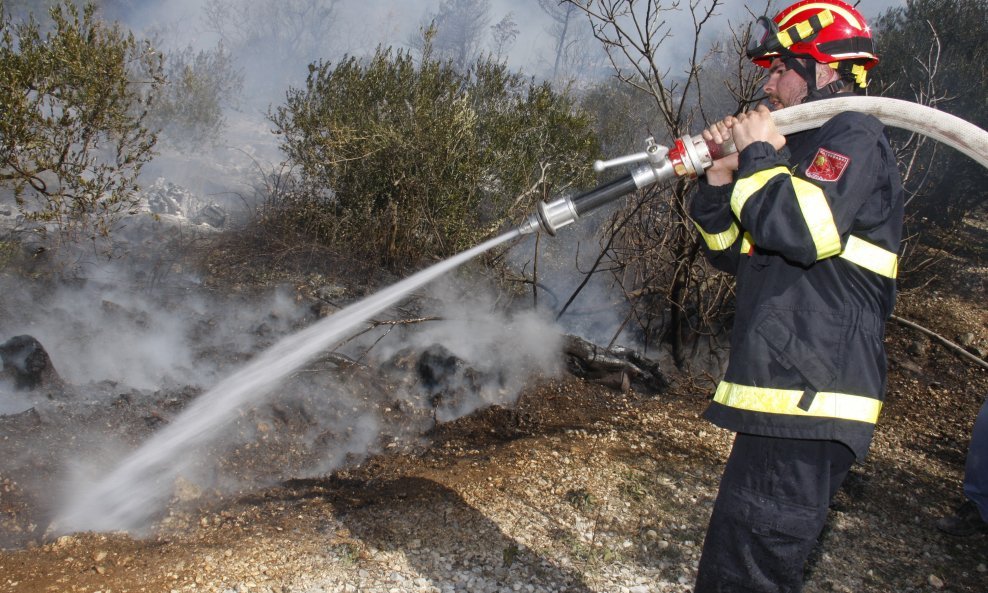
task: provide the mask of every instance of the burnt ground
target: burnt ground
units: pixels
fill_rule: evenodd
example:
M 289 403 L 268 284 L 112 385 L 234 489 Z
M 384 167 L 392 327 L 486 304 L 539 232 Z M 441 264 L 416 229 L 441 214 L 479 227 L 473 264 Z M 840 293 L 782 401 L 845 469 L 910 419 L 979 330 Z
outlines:
M 52 400 L 49 406 L 0 419 L 0 592 L 301 591 L 689 591 L 730 435 L 698 419 L 711 389 L 676 377 L 671 388 L 659 395 L 619 390 L 571 377 L 533 377 L 513 407 L 494 406 L 424 431 L 420 438 L 398 438 L 431 421 L 393 401 L 393 383 L 325 359 L 309 369 L 351 373 L 351 387 L 386 416 L 383 440 L 375 453 L 324 475 L 297 477 L 309 454 L 293 436 L 308 423 L 305 400 L 276 410 L 251 410 L 238 420 L 251 436 L 223 451 L 224 469 L 243 478 L 236 489 L 213 490 L 176 482 L 170 506 L 149 534 L 81 533 L 59 536 L 49 532 L 50 510 L 38 504 L 37 490 L 57 473 L 56 460 L 32 452 L 85 446 L 88 434 L 111 432 L 133 447 L 173 417 L 200 393 L 195 387 L 156 392 L 121 391 L 114 384 L 88 387 L 104 394 Z M 965 452 L 975 414 L 988 393 L 988 372 L 913 329 L 893 322 L 887 330 L 890 369 L 888 397 L 869 458 L 854 469 L 839 495 L 808 574 L 806 592 L 988 592 L 988 534 L 956 539 L 936 531 L 933 523 L 959 503 Z M 971 226 L 968 237 L 954 237 L 922 279 L 902 294 L 895 313 L 953 340 L 970 332 L 975 346 L 988 347 L 984 231 Z

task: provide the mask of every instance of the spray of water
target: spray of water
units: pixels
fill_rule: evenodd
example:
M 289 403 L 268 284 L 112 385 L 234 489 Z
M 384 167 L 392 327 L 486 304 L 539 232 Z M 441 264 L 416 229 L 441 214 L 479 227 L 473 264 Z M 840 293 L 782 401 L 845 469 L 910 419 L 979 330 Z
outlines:
M 50 531 L 57 533 L 81 531 L 132 531 L 144 525 L 164 507 L 171 493 L 170 486 L 194 460 L 193 451 L 221 433 L 221 429 L 235 418 L 237 411 L 246 405 L 258 403 L 285 377 L 343 338 L 351 330 L 420 287 L 482 253 L 519 235 L 517 229 L 493 239 L 417 273 L 340 311 L 321 321 L 278 342 L 245 367 L 222 381 L 198 398 L 176 418 L 123 460 L 119 466 L 102 479 L 76 493 L 53 522 Z

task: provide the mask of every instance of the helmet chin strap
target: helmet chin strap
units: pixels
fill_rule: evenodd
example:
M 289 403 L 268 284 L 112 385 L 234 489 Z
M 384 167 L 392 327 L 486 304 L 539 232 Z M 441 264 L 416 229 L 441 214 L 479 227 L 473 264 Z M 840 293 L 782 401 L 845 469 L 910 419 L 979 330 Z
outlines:
M 815 61 L 796 57 L 787 57 L 782 61 L 787 68 L 793 70 L 803 78 L 807 85 L 808 92 L 802 103 L 829 98 L 846 91 L 847 87 L 843 78 L 831 82 L 820 88 L 817 87 Z M 812 64 L 812 68 L 807 67 L 807 64 Z

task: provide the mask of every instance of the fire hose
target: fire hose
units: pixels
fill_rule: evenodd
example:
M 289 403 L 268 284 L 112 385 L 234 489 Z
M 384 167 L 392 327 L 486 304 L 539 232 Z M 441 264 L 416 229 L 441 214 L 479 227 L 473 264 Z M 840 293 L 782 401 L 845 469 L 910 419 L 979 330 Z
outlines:
M 638 165 L 631 173 L 578 196 L 560 198 L 550 202 L 539 202 L 536 213 L 530 215 L 518 229 L 522 235 L 542 230 L 553 236 L 561 228 L 576 221 L 583 215 L 636 190 L 677 178 L 697 178 L 717 159 L 736 151 L 732 143 L 718 145 L 706 142 L 700 135 L 692 136 L 687 135 L 675 140 L 673 147 L 664 147 L 648 137 L 644 151 L 604 161 L 596 161 L 593 168 L 598 172 L 624 165 Z M 960 118 L 920 104 L 889 98 L 849 96 L 818 101 L 782 109 L 772 113 L 773 121 L 781 134 L 786 135 L 820 127 L 839 112 L 853 111 L 871 114 L 888 126 L 899 128 L 923 135 L 953 147 L 988 168 L 988 132 Z

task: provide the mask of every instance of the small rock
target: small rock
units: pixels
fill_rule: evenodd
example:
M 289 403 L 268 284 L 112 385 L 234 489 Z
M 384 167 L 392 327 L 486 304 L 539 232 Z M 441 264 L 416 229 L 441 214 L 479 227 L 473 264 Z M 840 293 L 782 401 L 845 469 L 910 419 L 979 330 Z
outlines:
M 0 377 L 13 383 L 16 390 L 32 390 L 44 388 L 62 388 L 65 384 L 55 369 L 48 353 L 37 339 L 29 335 L 20 335 L 11 338 L 0 345 Z
M 924 371 L 923 367 L 916 363 L 910 360 L 906 359 L 895 360 L 895 362 L 898 366 L 900 368 L 916 375 L 923 375 Z
M 918 340 L 912 342 L 907 348 L 907 352 L 911 355 L 915 357 L 925 357 L 927 354 L 928 346 L 927 342 Z
M 202 491 L 200 487 L 182 476 L 178 476 L 175 481 L 175 487 L 174 494 L 176 499 L 181 502 L 187 502 L 198 499 L 202 496 Z
M 975 335 L 971 332 L 965 332 L 956 338 L 957 341 L 961 346 L 968 347 L 974 344 L 975 339 Z
M 978 345 L 973 345 L 966 348 L 967 351 L 979 358 L 984 359 L 988 358 L 988 348 L 983 347 Z
M 936 589 L 942 589 L 945 585 L 944 581 L 936 575 L 932 574 L 928 578 L 929 584 Z

